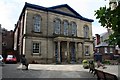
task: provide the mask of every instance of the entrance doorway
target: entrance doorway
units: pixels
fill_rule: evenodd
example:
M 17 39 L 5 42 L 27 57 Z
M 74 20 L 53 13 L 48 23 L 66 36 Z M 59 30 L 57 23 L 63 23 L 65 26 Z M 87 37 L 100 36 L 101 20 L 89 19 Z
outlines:
M 70 60 L 71 62 L 75 62 L 76 60 L 76 58 L 75 55 L 76 57 L 75 52 L 75 44 L 76 43 L 72 42 L 70 44 Z
M 67 62 L 67 55 L 68 57 L 67 52 L 67 42 L 63 42 L 65 41 L 61 42 L 60 50 L 61 54 L 60 52 L 61 56 L 61 62 Z

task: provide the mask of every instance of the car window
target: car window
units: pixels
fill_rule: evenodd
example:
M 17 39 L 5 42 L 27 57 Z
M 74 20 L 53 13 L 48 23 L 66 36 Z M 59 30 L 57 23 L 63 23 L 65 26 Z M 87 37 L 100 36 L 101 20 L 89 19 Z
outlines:
M 0 59 L 3 59 L 2 55 L 0 55 Z
M 13 55 L 8 55 L 7 58 L 15 58 L 15 56 Z
M 7 58 L 13 58 L 13 55 L 8 55 Z

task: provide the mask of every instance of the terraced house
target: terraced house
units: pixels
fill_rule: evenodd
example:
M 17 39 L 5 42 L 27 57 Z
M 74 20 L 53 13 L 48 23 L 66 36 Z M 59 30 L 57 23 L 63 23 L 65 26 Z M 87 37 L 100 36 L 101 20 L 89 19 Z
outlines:
M 29 62 L 36 61 L 39 63 L 66 63 L 77 62 L 81 59 L 91 59 L 93 56 L 93 48 L 92 29 L 92 24 L 93 20 L 92 19 L 88 19 L 84 17 L 83 17 L 74 10 L 69 6 L 66 4 L 50 7 L 46 8 L 41 6 L 28 3 L 25 3 L 25 5 L 22 11 L 18 21 L 14 30 L 14 50 L 18 51 L 18 52 L 20 55 L 25 54 Z

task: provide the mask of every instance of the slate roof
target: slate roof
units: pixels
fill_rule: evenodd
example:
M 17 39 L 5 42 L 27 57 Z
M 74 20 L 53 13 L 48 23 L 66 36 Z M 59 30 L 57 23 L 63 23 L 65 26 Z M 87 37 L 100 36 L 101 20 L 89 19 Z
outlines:
M 100 34 L 100 36 L 103 36 L 108 34 L 108 32 L 103 32 L 105 33 Z
M 105 47 L 109 45 L 105 42 L 101 42 L 100 44 L 95 46 L 96 48 L 99 47 Z
M 77 18 L 81 20 L 87 21 L 90 22 L 94 22 L 92 21 L 94 20 L 83 17 L 69 6 L 70 5 L 64 4 L 56 6 L 50 7 L 46 8 L 48 7 L 44 7 L 37 5 L 25 2 L 25 5 L 19 18 L 20 21 L 22 15 L 24 12 L 26 8 L 31 8 L 41 10 L 48 12 L 51 12 L 64 15 L 72 17 Z M 75 14 L 75 15 L 67 13 L 60 11 L 54 9 L 61 8 L 61 7 L 65 7 L 69 9 L 69 10 Z

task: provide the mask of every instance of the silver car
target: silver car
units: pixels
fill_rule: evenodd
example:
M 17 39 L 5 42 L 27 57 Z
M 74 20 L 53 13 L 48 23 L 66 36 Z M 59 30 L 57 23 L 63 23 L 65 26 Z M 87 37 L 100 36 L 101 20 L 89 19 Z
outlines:
M 2 55 L 0 55 L 0 65 L 2 65 L 3 67 L 4 64 Z

